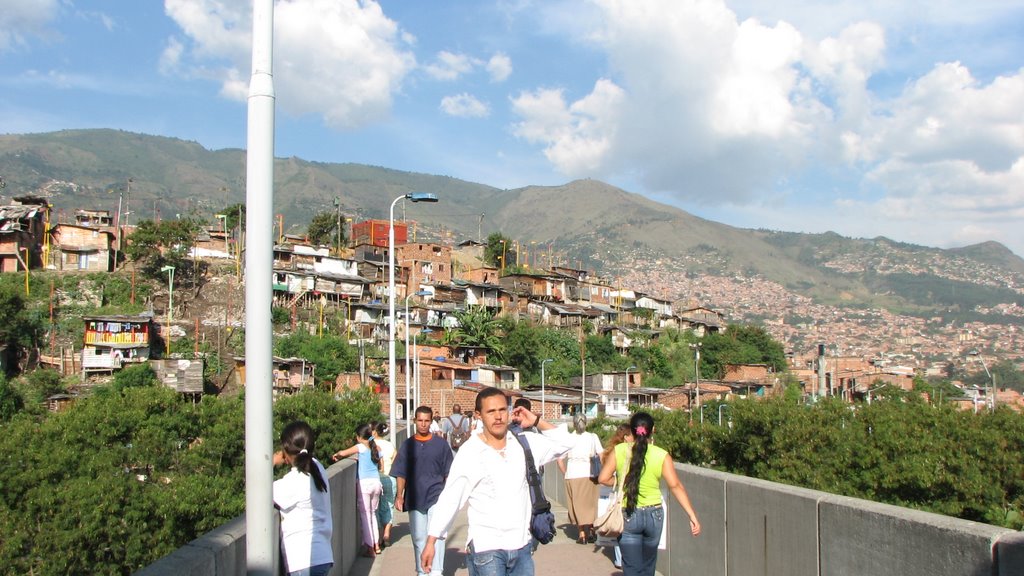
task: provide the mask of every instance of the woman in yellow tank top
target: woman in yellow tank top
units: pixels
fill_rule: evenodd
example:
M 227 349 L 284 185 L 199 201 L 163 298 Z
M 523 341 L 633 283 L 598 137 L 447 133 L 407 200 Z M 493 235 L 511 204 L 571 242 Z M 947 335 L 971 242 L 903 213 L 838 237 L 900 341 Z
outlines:
M 661 500 L 660 484 L 663 480 L 667 488 L 689 517 L 691 533 L 696 537 L 700 532 L 701 526 L 684 487 L 678 478 L 671 456 L 663 449 L 653 444 L 654 422 L 652 416 L 645 412 L 638 412 L 629 420 L 634 442 L 619 444 L 604 462 L 599 479 L 600 484 L 609 485 L 615 484 L 615 478 L 624 478 L 622 500 L 625 528 L 619 540 L 622 556 L 623 576 L 654 576 L 658 549 L 664 516 Z

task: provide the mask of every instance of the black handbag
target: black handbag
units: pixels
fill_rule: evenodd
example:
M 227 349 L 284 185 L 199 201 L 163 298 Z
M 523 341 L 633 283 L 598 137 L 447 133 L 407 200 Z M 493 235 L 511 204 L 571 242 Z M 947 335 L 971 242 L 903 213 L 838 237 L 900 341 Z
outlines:
M 554 515 L 551 511 L 551 506 L 544 494 L 539 473 L 536 468 L 528 440 L 517 431 L 513 430 L 513 433 L 523 448 L 525 456 L 527 479 L 529 485 L 532 507 L 532 511 L 530 523 L 530 532 L 539 543 L 546 544 L 552 541 L 556 533 Z

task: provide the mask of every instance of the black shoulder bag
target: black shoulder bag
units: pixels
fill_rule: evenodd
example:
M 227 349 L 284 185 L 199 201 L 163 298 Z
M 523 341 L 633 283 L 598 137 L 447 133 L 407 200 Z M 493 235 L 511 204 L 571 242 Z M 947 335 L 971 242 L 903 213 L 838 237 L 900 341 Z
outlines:
M 530 531 L 534 538 L 542 544 L 550 543 L 555 535 L 555 521 L 550 504 L 544 494 L 539 473 L 536 468 L 528 440 L 518 432 L 513 429 L 513 433 L 523 448 L 525 456 L 527 480 L 529 485 L 532 507 L 530 526 Z

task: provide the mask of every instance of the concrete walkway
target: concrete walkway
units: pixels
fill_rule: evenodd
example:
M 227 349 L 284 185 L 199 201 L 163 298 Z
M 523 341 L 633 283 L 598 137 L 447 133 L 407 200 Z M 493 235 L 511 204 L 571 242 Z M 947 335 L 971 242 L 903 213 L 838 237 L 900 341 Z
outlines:
M 576 529 L 568 523 L 567 513 L 564 508 L 552 503 L 558 534 L 552 542 L 538 547 L 534 557 L 536 576 L 586 575 L 591 576 L 617 576 L 623 573 L 613 566 L 613 549 L 609 547 L 600 547 L 593 545 L 580 545 L 575 542 Z M 351 576 L 415 576 L 413 560 L 412 543 L 408 533 L 407 513 L 396 512 L 392 535 L 392 545 L 384 550 L 382 554 L 373 559 L 361 557 L 357 559 L 350 573 Z M 449 534 L 445 562 L 444 576 L 467 576 L 466 558 L 462 550 L 466 537 L 466 515 L 464 510 L 456 519 Z

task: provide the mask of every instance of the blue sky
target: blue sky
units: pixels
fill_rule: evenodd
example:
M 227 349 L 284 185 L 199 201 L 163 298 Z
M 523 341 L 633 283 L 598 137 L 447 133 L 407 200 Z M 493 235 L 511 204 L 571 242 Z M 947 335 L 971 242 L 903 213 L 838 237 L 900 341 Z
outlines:
M 383 0 L 278 0 L 275 15 L 276 154 L 329 162 L 354 162 L 449 176 L 505 188 L 560 184 L 576 178 L 597 178 L 707 218 L 736 226 L 896 239 L 947 248 L 996 239 L 1024 256 L 1024 3 L 1017 0 L 934 1 L 824 0 L 812 3 L 793 0 Z M 113 128 L 196 141 L 211 149 L 244 146 L 251 43 L 251 0 L 86 1 L 82 0 L 0 0 L 0 133 L 24 133 L 76 128 Z

